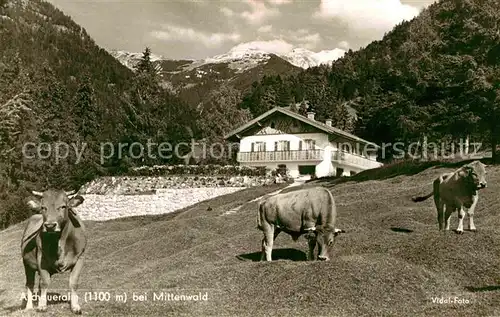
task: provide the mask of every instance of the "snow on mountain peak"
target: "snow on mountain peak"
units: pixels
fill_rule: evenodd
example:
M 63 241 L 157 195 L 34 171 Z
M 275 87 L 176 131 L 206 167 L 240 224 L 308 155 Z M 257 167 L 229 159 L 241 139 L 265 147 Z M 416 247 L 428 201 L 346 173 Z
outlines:
M 322 64 L 330 64 L 335 60 L 341 57 L 345 54 L 344 50 L 336 48 L 332 50 L 325 50 L 318 52 L 313 52 L 309 50 L 302 48 L 295 48 L 288 54 L 282 57 L 293 65 L 306 69 L 306 68 L 318 66 Z
M 343 49 L 336 48 L 332 50 L 323 50 L 319 52 L 314 52 L 307 49 L 294 47 L 290 44 L 281 40 L 273 40 L 271 41 L 256 41 L 238 44 L 226 53 L 218 55 L 201 60 L 194 61 L 187 69 L 187 70 L 196 68 L 206 64 L 212 64 L 227 63 L 229 68 L 237 70 L 237 72 L 243 72 L 269 60 L 273 54 L 287 61 L 291 64 L 305 69 L 323 64 L 329 64 L 335 60 L 343 56 L 345 52 Z M 115 50 L 111 52 L 121 63 L 130 68 L 133 68 L 142 55 L 142 53 L 133 53 Z M 161 56 L 151 54 L 151 61 L 167 60 Z
M 275 39 L 270 41 L 256 41 L 241 43 L 232 48 L 231 51 L 236 52 L 252 51 L 259 52 L 265 52 L 270 54 L 283 55 L 288 53 L 293 50 L 293 46 L 290 44 L 282 40 Z
M 272 54 L 280 56 L 285 53 L 291 50 L 293 48 L 289 44 L 280 40 L 276 40 L 272 41 L 258 41 L 243 43 L 236 45 L 227 53 L 208 58 L 202 61 L 204 64 L 217 63 L 229 63 L 228 68 L 236 69 L 240 72 L 254 67 L 270 59 Z
M 311 67 L 318 66 L 322 64 L 329 64 L 344 55 L 345 51 L 338 48 L 331 50 L 325 50 L 318 52 L 314 52 L 304 48 L 294 48 L 292 45 L 281 40 L 275 40 L 271 41 L 257 41 L 240 44 L 232 48 L 229 52 L 206 59 L 202 63 L 229 63 L 231 64 L 238 63 L 240 68 L 244 60 L 253 65 L 268 60 L 272 54 L 276 55 L 284 59 L 294 65 L 305 69 Z
M 132 69 L 142 57 L 144 53 L 134 53 L 125 51 L 117 50 L 111 50 L 110 53 L 124 65 Z M 151 54 L 150 59 L 152 62 L 159 61 L 167 59 L 159 55 Z
M 337 48 L 336 48 L 332 50 L 323 50 L 314 54 L 314 56 L 318 61 L 318 62 L 322 64 L 325 63 L 329 63 L 342 57 L 346 52 L 345 50 Z

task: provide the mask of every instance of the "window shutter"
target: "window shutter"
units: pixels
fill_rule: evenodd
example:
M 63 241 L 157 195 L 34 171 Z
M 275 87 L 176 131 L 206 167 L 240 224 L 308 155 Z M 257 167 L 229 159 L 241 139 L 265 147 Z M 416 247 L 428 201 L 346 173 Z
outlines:
M 274 142 L 274 151 L 278 151 L 278 142 L 276 142 L 278 141 Z
M 251 152 L 254 152 L 255 150 L 255 143 L 252 142 L 251 145 Z
M 299 142 L 299 151 L 303 150 L 302 149 L 302 143 L 304 142 L 300 141 Z

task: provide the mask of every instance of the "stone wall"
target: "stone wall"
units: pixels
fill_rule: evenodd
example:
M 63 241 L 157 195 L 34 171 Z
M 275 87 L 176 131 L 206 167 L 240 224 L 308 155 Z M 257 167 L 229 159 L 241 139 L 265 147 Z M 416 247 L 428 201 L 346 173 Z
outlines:
M 248 187 L 268 185 L 285 182 L 280 177 L 266 176 L 120 176 L 118 177 L 100 177 L 82 187 L 79 191 L 86 201 L 75 209 L 84 220 L 90 220 L 99 221 L 131 216 L 160 214 L 169 213 L 215 197 L 235 192 Z
M 130 216 L 162 214 L 169 213 L 189 206 L 197 203 L 201 201 L 211 199 L 223 195 L 235 192 L 245 187 L 212 187 L 210 188 L 192 188 L 160 189 L 154 194 L 130 195 L 109 194 L 105 195 L 99 194 L 89 194 L 83 195 L 85 200 L 83 204 L 77 207 L 76 210 L 83 220 L 89 220 L 100 221 Z
M 121 176 L 119 177 L 101 177 L 83 186 L 78 193 L 83 194 L 111 194 L 134 195 L 147 193 L 151 194 L 164 189 L 202 188 L 237 187 L 237 188 L 246 187 L 262 186 L 284 182 L 281 178 L 270 176 L 174 176 Z
M 165 165 L 145 166 L 134 168 L 128 172 L 128 175 L 137 176 L 169 176 L 176 175 L 221 176 L 265 176 L 272 172 L 265 167 L 255 167 L 236 165 L 225 165 L 225 166 L 213 164 L 206 165 Z

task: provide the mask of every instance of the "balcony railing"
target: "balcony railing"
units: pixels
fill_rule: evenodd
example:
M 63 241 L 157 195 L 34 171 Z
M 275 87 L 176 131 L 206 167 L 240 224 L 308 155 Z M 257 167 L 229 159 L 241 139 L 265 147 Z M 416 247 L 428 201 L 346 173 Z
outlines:
M 324 150 L 318 149 L 313 150 L 287 151 L 271 151 L 249 152 L 239 152 L 237 155 L 238 162 L 270 162 L 303 161 L 322 161 Z M 346 165 L 356 166 L 364 169 L 368 169 L 380 167 L 382 163 L 376 161 L 362 156 L 341 151 L 333 151 L 331 157 L 331 161 L 334 162 Z
M 340 163 L 347 165 L 354 165 L 368 169 L 375 168 L 382 166 L 382 163 L 376 161 L 362 156 L 341 151 L 332 151 L 332 161 Z
M 247 152 L 238 152 L 237 157 L 238 162 L 258 162 L 281 161 L 321 161 L 323 158 L 323 150 L 315 149 L 316 150 L 287 151 Z

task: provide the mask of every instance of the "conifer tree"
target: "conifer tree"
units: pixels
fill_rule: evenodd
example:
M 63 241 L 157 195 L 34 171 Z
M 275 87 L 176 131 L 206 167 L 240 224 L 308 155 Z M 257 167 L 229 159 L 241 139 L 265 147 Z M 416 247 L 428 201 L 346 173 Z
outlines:
M 154 68 L 153 64 L 151 60 L 151 51 L 149 47 L 146 47 L 140 60 L 136 66 L 135 67 L 135 71 L 140 74 L 150 74 L 154 73 Z
M 307 116 L 307 112 L 308 112 L 309 105 L 307 100 L 302 100 L 300 103 L 298 110 L 298 113 L 304 116 Z
M 97 117 L 96 100 L 95 102 L 94 90 L 88 76 L 84 76 L 84 77 L 78 89 L 76 94 L 75 107 L 75 121 L 77 128 L 79 132 L 82 136 L 84 140 L 90 138 L 94 138 L 98 133 L 99 125 L 99 121 Z

